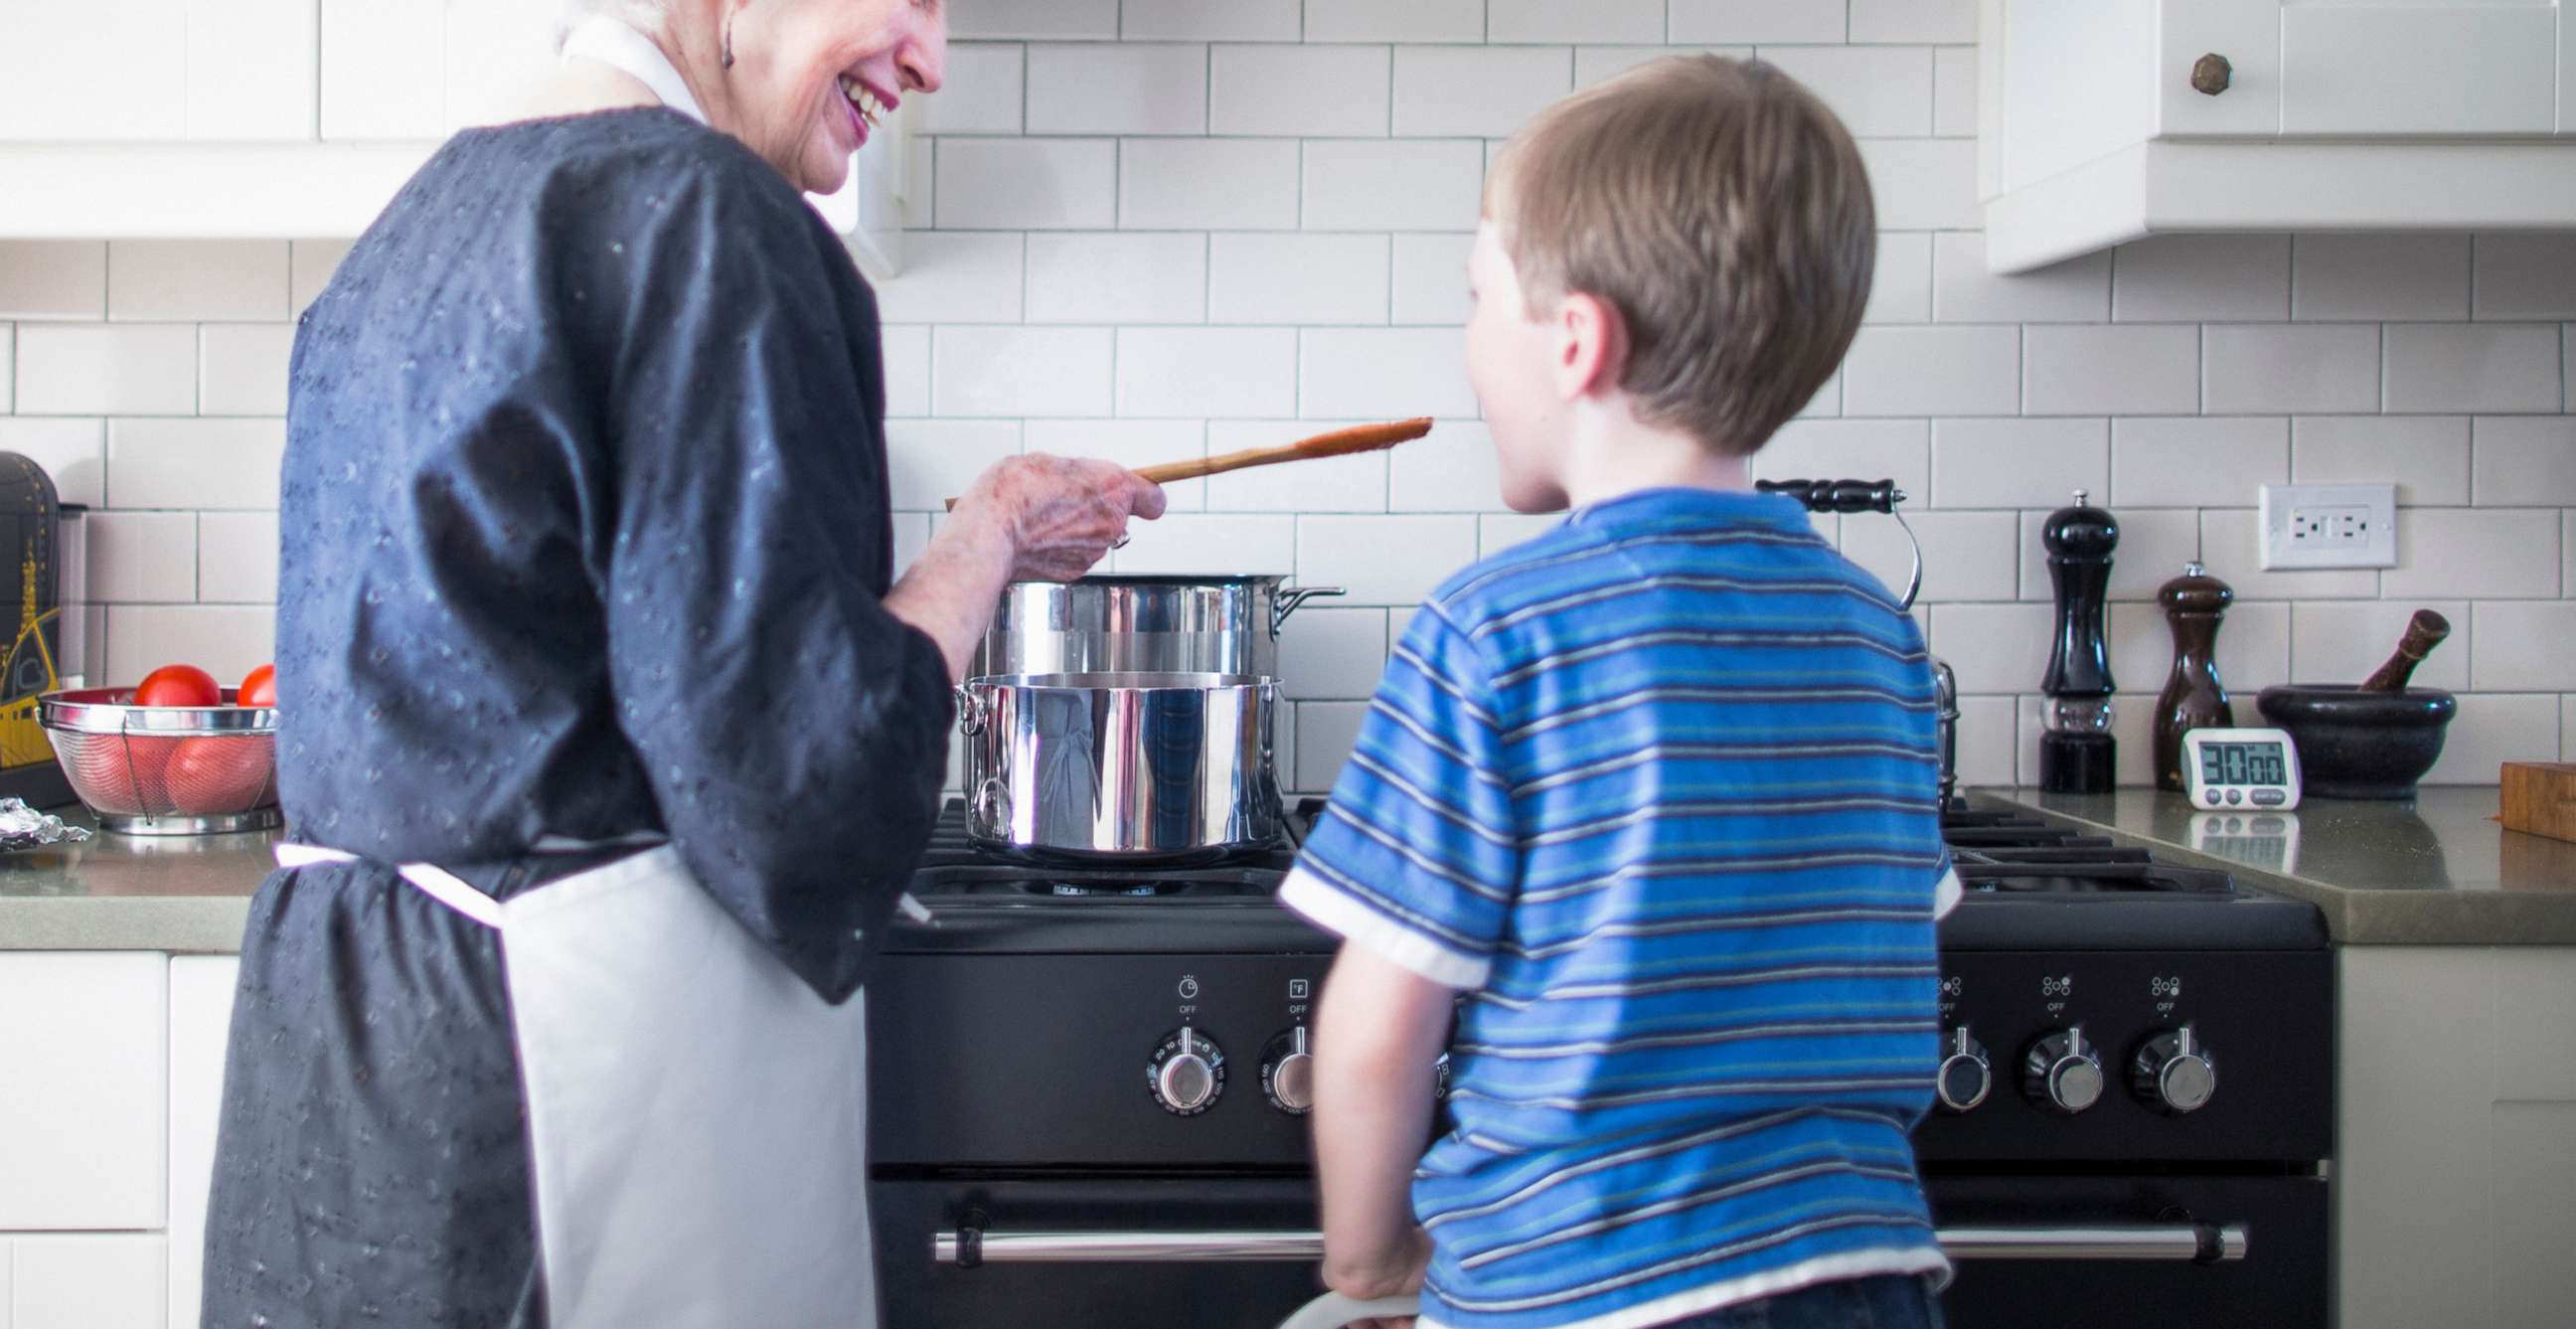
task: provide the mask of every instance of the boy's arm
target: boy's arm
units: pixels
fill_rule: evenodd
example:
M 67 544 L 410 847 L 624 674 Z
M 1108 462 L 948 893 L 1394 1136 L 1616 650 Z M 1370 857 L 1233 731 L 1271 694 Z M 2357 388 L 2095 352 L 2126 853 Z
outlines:
M 1453 992 L 1354 943 L 1340 950 L 1320 1000 L 1314 1049 L 1316 1082 L 1315 1139 L 1325 1238 L 1324 1280 L 1330 1288 L 1358 1300 L 1417 1290 L 1430 1249 L 1413 1216 L 1409 1185 L 1430 1133 L 1434 1064 L 1449 1034 Z

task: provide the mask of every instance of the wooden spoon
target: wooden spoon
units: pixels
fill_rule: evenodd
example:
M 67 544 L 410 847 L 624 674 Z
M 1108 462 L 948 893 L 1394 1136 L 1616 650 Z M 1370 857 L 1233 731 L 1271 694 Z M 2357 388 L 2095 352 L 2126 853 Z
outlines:
M 1228 454 L 1155 465 L 1139 469 L 1135 474 L 1161 485 L 1243 469 L 1309 459 L 1355 454 L 1387 448 L 1428 435 L 1434 420 L 1426 418 L 1351 427 L 1313 436 L 1284 446 L 1244 450 Z M 953 510 L 956 499 L 947 500 Z

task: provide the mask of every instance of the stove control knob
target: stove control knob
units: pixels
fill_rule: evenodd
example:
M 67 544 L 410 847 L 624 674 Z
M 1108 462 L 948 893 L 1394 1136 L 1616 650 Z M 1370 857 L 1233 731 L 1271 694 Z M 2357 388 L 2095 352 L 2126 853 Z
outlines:
M 1157 1046 L 1147 1069 L 1148 1088 L 1155 1101 L 1168 1112 L 1183 1116 L 1199 1114 L 1213 1104 L 1222 1091 L 1226 1073 L 1224 1055 L 1213 1042 L 1186 1025 Z
M 2130 1067 L 2132 1092 L 2149 1107 L 2170 1115 L 2188 1114 L 2206 1105 L 2214 1095 L 2218 1078 L 2213 1055 L 2198 1040 L 2191 1025 L 2153 1037 L 2141 1046 Z
M 2037 1104 L 2069 1115 L 2085 1112 L 2099 1100 L 2104 1086 L 2104 1075 L 2097 1050 L 2083 1038 L 2080 1025 L 2041 1037 L 2026 1053 L 2023 1063 L 2025 1095 Z
M 1948 1031 L 1936 1079 L 1936 1095 L 1941 1108 L 1952 1113 L 1965 1113 L 1982 1104 L 1991 1089 L 1992 1073 L 1987 1050 L 1971 1034 L 1965 1025 Z
M 1265 1095 L 1275 1109 L 1293 1115 L 1305 1115 L 1311 1108 L 1313 1100 L 1313 1059 L 1310 1053 L 1308 1029 L 1301 1025 L 1273 1039 L 1265 1052 L 1261 1079 Z

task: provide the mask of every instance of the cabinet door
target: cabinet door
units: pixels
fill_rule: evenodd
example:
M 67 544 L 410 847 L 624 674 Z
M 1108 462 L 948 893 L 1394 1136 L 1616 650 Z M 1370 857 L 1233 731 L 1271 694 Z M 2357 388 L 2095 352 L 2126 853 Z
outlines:
M 2281 129 L 2281 5 L 2275 0 L 2162 0 L 2158 7 L 2157 98 L 2159 134 L 2169 137 L 2216 136 L 2272 136 Z M 2192 82 L 2194 67 L 2205 55 L 2219 55 L 2231 66 L 2228 86 L 2218 94 L 2204 94 Z
M 239 962 L 234 956 L 176 956 L 169 963 L 169 1189 L 168 1322 L 172 1329 L 193 1329 L 199 1323 L 205 1219 L 220 1109 L 222 1077 Z
M 325 141 L 434 140 L 443 137 L 446 59 L 444 0 L 321 0 L 320 133 Z
M 66 142 L 176 140 L 184 133 L 185 99 L 171 93 L 186 86 L 188 31 L 186 0 L 41 0 L 0 6 L 0 142 Z
M 186 133 L 192 140 L 310 141 L 316 133 L 318 0 L 190 0 L 187 35 Z
M 0 1317 L 11 1329 L 160 1329 L 162 1319 L 164 1238 L 158 1233 L 24 1235 L 0 1240 L 0 1246 L 14 1246 L 15 1273 L 11 1304 L 0 1311 L 14 1311 L 14 1319 Z
M 159 953 L 23 953 L 0 954 L 0 1230 L 155 1230 L 165 1223 L 166 1074 L 165 1045 L 167 958 Z
M 2288 6 L 2281 10 L 2282 133 L 2289 135 L 2415 136 L 2553 133 L 2557 123 L 2558 8 L 2546 3 L 2486 7 L 2452 3 L 2363 4 L 2342 0 Z

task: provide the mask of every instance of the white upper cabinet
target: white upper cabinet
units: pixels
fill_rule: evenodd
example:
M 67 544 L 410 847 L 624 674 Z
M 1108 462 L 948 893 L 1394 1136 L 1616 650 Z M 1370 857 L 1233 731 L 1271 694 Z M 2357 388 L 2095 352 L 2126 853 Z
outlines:
M 1979 166 L 1991 266 L 2017 272 L 2159 232 L 2576 228 L 2576 13 L 2551 0 L 1982 0 Z
M 0 8 L 0 141 L 130 141 L 179 139 L 185 136 L 187 100 L 171 91 L 184 88 L 188 65 L 189 30 L 186 0 L 90 0 L 81 4 L 39 1 Z

